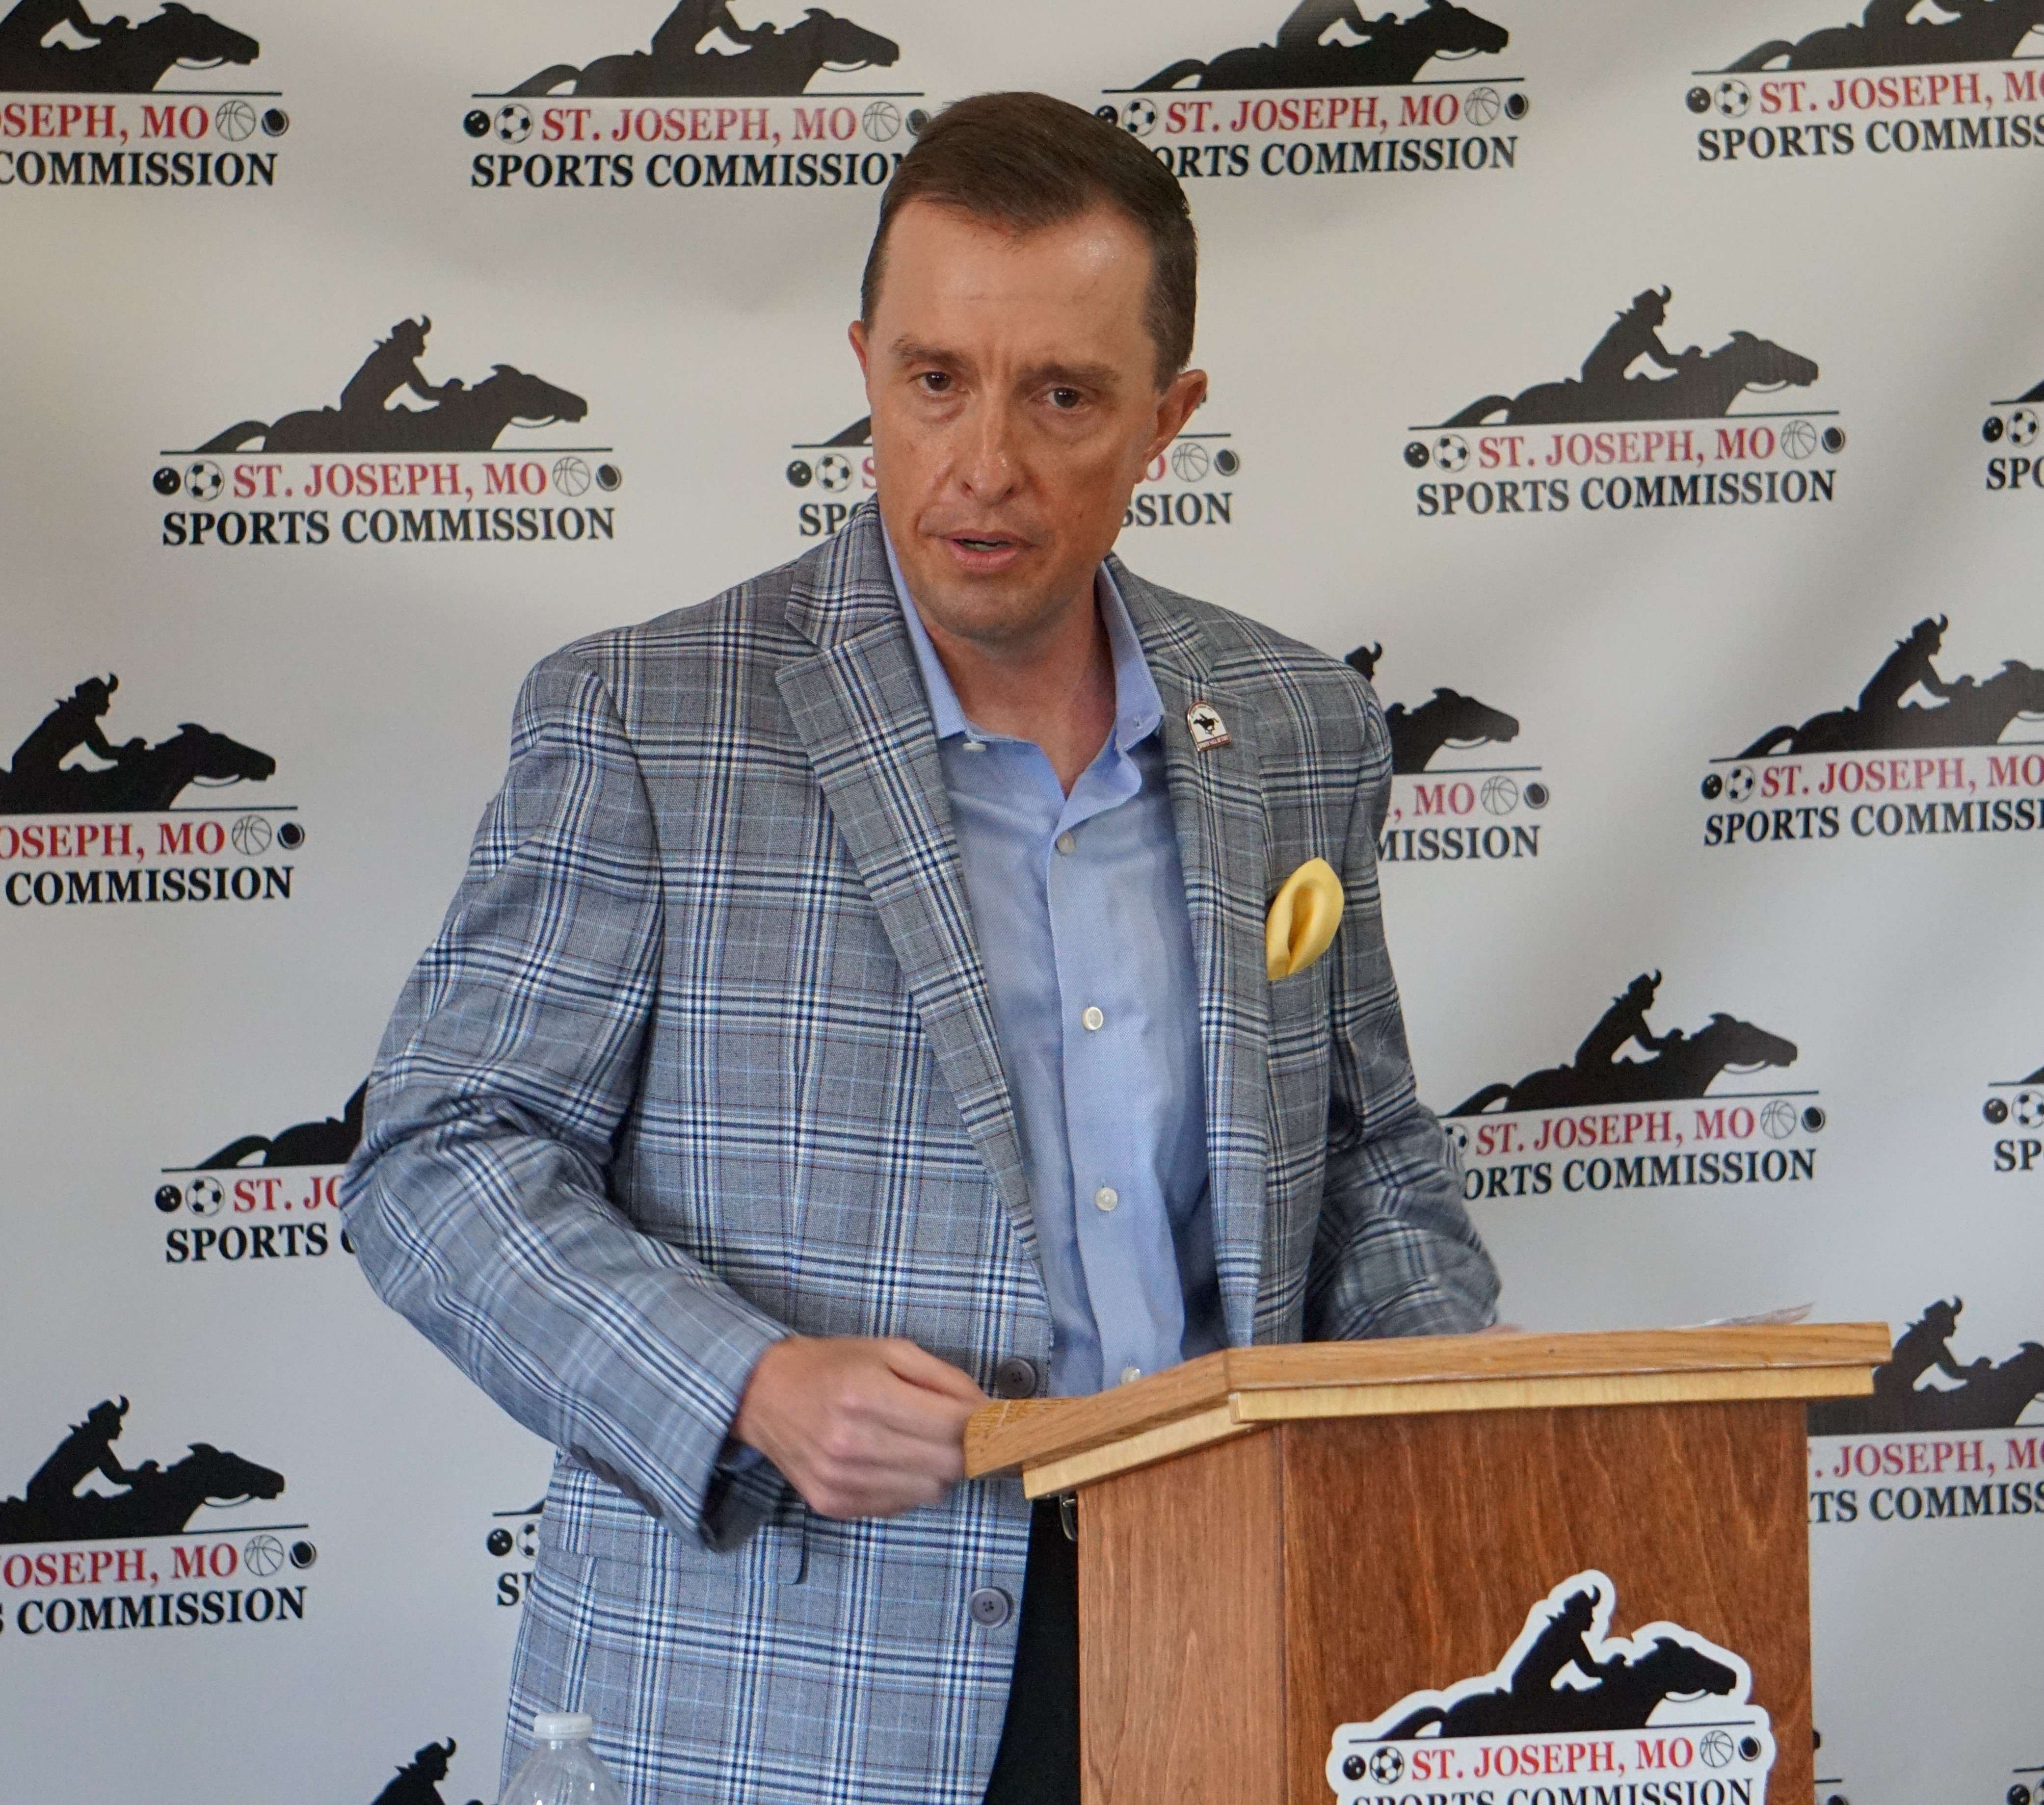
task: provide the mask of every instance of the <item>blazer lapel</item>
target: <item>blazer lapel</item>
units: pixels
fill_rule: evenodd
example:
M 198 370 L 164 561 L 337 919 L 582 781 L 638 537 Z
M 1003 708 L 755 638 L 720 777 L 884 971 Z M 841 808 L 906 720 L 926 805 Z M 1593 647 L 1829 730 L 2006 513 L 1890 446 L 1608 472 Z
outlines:
M 1262 935 L 1271 883 L 1256 720 L 1243 698 L 1212 679 L 1198 624 L 1163 594 L 1113 560 L 1109 566 L 1129 609 L 1163 703 L 1162 733 L 1197 970 L 1206 1089 L 1207 1133 L 1217 1274 L 1231 1345 L 1251 1342 L 1262 1269 L 1264 1196 L 1269 1155 L 1268 1081 L 1269 989 Z M 1205 703 L 1220 716 L 1230 743 L 1199 751 L 1185 716 L 1195 703 Z
M 978 948 L 928 703 L 888 569 L 877 511 L 869 507 L 843 528 L 816 576 L 797 584 L 789 603 L 789 621 L 818 648 L 784 665 L 776 678 L 847 849 L 871 896 L 909 985 L 937 1063 L 1025 1249 L 1035 1258 L 1035 1235 L 1015 1114 L 1000 1060 L 985 970 Z

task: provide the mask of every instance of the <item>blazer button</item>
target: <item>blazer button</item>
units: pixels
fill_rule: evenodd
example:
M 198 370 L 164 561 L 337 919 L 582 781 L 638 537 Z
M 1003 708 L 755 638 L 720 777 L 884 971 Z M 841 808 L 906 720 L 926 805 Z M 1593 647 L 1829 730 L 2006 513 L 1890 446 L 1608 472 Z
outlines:
M 1009 1595 L 999 1588 L 985 1587 L 972 1591 L 968 1600 L 968 1611 L 974 1623 L 981 1628 L 989 1630 L 1001 1628 L 1009 1619 L 1013 1608 Z
M 1005 1400 L 1023 1399 L 1035 1396 L 1039 1386 L 1039 1375 L 1035 1364 L 1025 1357 L 1011 1356 L 999 1361 L 994 1376 L 994 1396 Z

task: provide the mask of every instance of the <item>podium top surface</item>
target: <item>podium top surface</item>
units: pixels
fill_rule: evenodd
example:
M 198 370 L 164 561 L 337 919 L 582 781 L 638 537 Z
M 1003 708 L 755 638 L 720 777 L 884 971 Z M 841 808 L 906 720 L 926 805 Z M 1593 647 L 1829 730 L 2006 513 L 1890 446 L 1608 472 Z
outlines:
M 1067 1488 L 1278 1421 L 1327 1417 L 1865 1395 L 1891 1348 L 1888 1326 L 1879 1323 L 1719 1327 L 1569 1334 L 1503 1334 L 1263 1346 L 1224 1350 L 1091 1396 L 997 1403 L 975 1413 L 965 1433 L 966 1472 L 973 1478 L 1020 1469 L 1030 1496 Z

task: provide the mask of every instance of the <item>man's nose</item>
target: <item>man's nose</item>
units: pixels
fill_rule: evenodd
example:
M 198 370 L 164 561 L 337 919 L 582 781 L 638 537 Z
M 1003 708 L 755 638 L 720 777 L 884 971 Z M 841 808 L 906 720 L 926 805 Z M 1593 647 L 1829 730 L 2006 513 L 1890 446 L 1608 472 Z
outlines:
M 1017 486 L 1020 477 L 1012 421 L 1005 406 L 989 405 L 974 409 L 965 424 L 966 442 L 961 449 L 958 474 L 961 486 L 974 500 L 990 504 L 1006 499 Z

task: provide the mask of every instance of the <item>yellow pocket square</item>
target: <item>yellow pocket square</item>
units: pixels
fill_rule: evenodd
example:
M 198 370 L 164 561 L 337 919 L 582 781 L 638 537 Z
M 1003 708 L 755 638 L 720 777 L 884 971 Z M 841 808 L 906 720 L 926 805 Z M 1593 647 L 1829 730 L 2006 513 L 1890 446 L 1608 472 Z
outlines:
M 1266 919 L 1266 975 L 1274 982 L 1304 970 L 1322 955 L 1332 942 L 1344 908 L 1342 881 L 1326 860 L 1316 857 L 1300 866 L 1281 886 Z

